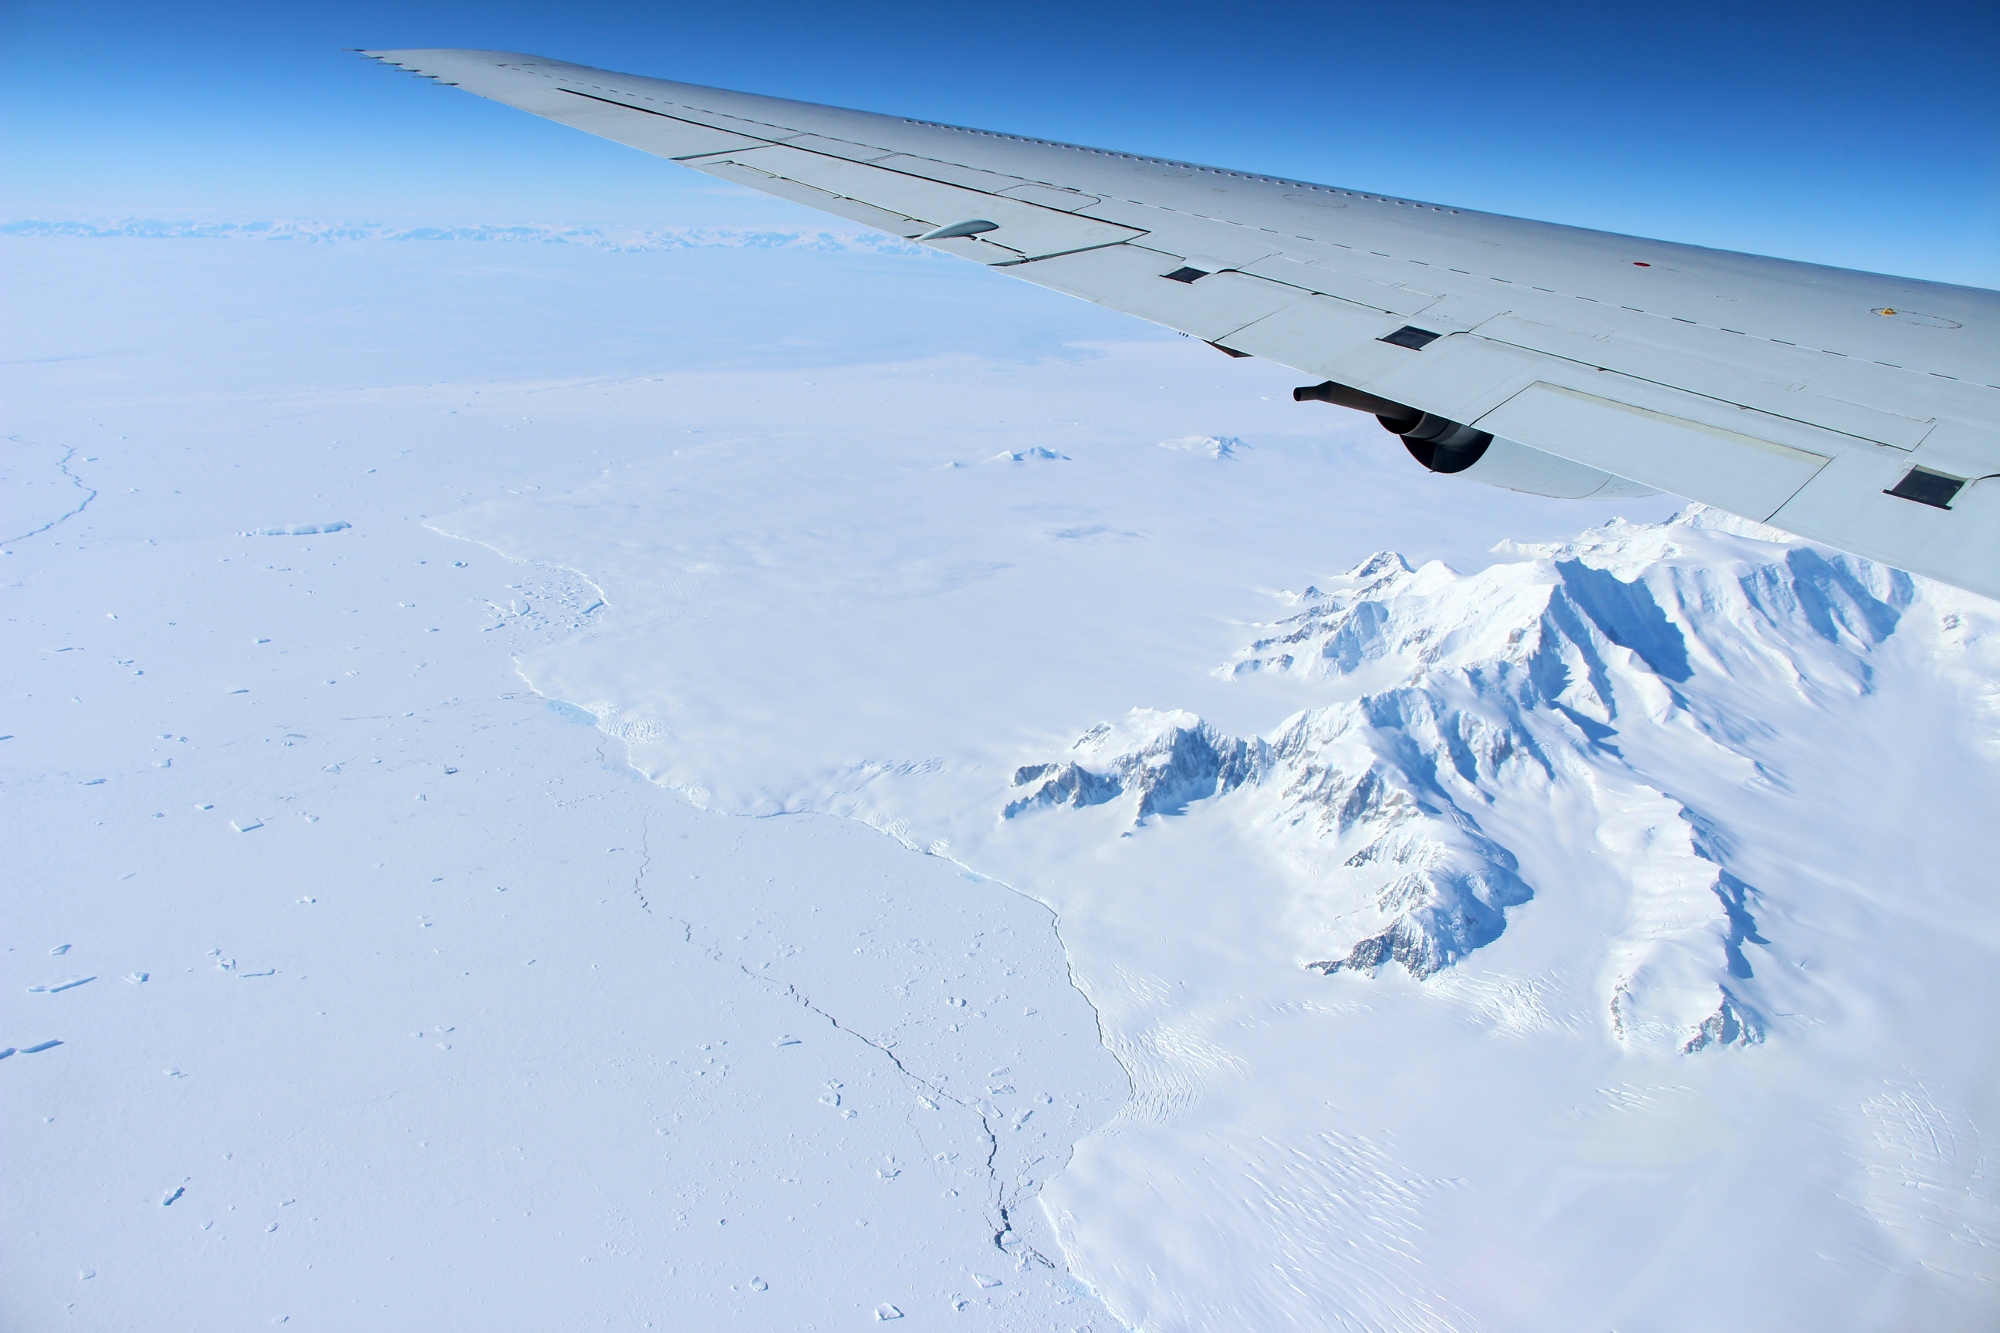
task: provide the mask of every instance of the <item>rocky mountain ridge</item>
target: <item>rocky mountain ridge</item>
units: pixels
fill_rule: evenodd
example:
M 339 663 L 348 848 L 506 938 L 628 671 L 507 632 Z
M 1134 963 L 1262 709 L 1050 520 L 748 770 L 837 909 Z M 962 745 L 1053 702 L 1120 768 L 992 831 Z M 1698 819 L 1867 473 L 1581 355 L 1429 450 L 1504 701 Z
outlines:
M 1724 815 L 1679 796 L 1671 766 L 1626 750 L 1623 722 L 1637 714 L 1647 736 L 1672 735 L 1701 763 L 1765 781 L 1771 705 L 1823 712 L 1870 689 L 1875 655 L 1919 592 L 1910 576 L 1692 506 L 1666 525 L 1610 524 L 1568 544 L 1504 548 L 1497 563 L 1469 575 L 1380 553 L 1325 586 L 1286 596 L 1292 608 L 1220 670 L 1235 678 L 1274 673 L 1322 684 L 1347 697 L 1298 712 L 1261 737 L 1228 737 L 1189 712 L 1142 710 L 1087 731 L 1064 757 L 1018 768 L 1003 818 L 1125 802 L 1134 830 L 1160 818 L 1245 820 L 1275 867 L 1336 906 L 1321 924 L 1334 949 L 1302 963 L 1321 972 L 1372 975 L 1392 963 L 1423 982 L 1497 941 L 1536 894 L 1536 863 L 1552 874 L 1544 843 L 1589 834 L 1591 872 L 1614 884 L 1624 925 L 1604 947 L 1600 1018 L 1620 1042 L 1693 1051 L 1763 1041 L 1771 1005 L 1758 976 L 1773 947 L 1758 926 L 1760 890 L 1732 869 Z

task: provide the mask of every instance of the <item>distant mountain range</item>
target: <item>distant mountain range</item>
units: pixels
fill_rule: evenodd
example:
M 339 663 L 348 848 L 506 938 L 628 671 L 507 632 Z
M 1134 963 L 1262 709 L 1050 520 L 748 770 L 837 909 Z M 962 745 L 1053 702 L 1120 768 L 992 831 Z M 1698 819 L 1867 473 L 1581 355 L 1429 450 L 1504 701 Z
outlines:
M 883 253 L 921 252 L 921 248 L 889 235 L 859 230 L 853 232 L 686 227 L 511 225 L 495 224 L 416 226 L 298 220 L 232 221 L 126 218 L 87 220 L 26 219 L 0 223 L 0 235 L 22 237 L 271 240 L 323 243 L 374 241 L 462 241 L 560 244 L 619 251 L 656 251 L 704 248 L 789 249 Z

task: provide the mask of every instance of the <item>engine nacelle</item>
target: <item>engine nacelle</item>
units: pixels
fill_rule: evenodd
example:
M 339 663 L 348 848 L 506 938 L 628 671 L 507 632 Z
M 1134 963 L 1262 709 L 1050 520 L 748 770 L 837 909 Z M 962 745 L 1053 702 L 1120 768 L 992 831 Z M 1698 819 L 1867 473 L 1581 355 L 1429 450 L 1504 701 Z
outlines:
M 1471 479 L 1515 491 L 1557 498 L 1605 498 L 1649 496 L 1658 492 L 1627 479 L 1582 465 L 1449 419 L 1330 381 L 1294 390 L 1295 401 L 1321 401 L 1373 414 L 1384 429 L 1398 436 L 1415 459 L 1431 472 L 1464 475 Z

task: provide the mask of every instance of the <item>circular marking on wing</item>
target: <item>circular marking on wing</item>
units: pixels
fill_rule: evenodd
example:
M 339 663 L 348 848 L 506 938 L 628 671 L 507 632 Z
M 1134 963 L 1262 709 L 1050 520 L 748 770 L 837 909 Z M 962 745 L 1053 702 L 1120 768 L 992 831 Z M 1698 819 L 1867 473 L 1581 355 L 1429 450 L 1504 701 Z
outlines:
M 1956 329 L 1964 327 L 1960 322 L 1942 317 L 1895 307 L 1882 307 L 1872 310 L 1875 315 L 1894 318 L 1905 322 L 1933 328 L 1948 329 Z

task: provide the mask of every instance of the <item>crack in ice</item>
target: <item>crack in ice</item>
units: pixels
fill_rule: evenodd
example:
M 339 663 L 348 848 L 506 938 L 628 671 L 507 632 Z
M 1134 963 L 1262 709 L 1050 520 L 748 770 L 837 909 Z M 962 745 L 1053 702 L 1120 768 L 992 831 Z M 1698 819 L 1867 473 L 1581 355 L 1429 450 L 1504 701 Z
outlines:
M 954 1095 L 938 1083 L 908 1068 L 892 1047 L 843 1022 L 800 990 L 796 984 L 772 979 L 710 944 L 695 944 L 692 922 L 681 917 L 668 918 L 683 928 L 683 943 L 700 949 L 711 961 L 734 967 L 751 981 L 795 1002 L 836 1031 L 863 1044 L 889 1061 L 904 1080 L 934 1102 L 947 1103 L 976 1117 L 987 1148 L 983 1166 L 999 1224 L 991 1239 L 996 1249 L 1024 1263 L 1035 1262 L 1053 1271 L 1063 1271 L 1060 1266 L 1016 1234 L 1010 1212 L 1019 1199 L 1010 1200 L 1009 1187 L 1002 1181 L 997 1162 L 1000 1142 L 986 1106 Z M 644 866 L 634 882 L 634 894 L 644 873 Z M 1040 1157 L 1026 1164 L 1030 1169 L 1046 1159 Z M 1020 1245 L 1020 1254 L 1009 1248 L 1010 1243 Z M 650 908 L 641 896 L 641 906 L 650 913 Z
M 86 485 L 82 479 L 68 469 L 67 464 L 77 451 L 69 446 L 55 466 L 77 488 L 86 492 L 85 496 L 76 506 L 39 527 L 17 536 L 0 540 L 0 546 L 12 545 L 51 530 L 68 519 L 81 513 L 98 495 L 97 490 Z M 11 442 L 19 444 L 29 443 L 16 436 L 8 436 Z

